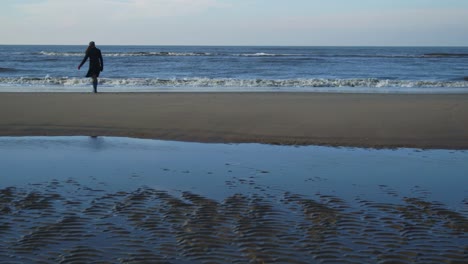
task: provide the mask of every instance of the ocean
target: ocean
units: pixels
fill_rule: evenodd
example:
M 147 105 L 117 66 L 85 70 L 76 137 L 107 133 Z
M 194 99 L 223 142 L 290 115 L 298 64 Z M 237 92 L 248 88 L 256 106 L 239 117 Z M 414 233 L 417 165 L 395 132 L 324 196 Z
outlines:
M 285 47 L 211 46 L 98 46 L 103 53 L 105 67 L 100 78 L 99 92 L 193 91 L 244 91 L 286 92 L 290 91 L 313 92 L 360 92 L 383 93 L 468 93 L 468 47 Z M 78 72 L 77 67 L 84 56 L 85 46 L 0 45 L 0 91 L 7 92 L 15 91 L 42 92 L 91 92 L 90 79 L 84 77 L 87 71 L 87 64 Z

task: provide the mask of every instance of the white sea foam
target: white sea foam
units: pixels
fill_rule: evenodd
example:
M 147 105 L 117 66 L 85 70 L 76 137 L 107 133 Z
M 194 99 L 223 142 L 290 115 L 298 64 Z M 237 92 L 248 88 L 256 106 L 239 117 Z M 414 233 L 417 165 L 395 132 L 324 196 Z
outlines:
M 253 57 L 270 57 L 293 56 L 308 56 L 305 54 L 275 54 L 262 52 L 254 53 L 230 54 L 215 53 L 203 52 L 181 52 L 149 51 L 144 51 L 140 52 L 103 52 L 103 56 L 112 57 L 131 57 L 154 56 L 230 56 Z M 62 56 L 66 57 L 73 56 L 83 56 L 85 52 L 57 52 L 41 51 L 36 55 L 51 56 Z
M 211 53 L 199 52 L 121 52 L 107 53 L 103 52 L 103 57 L 131 57 L 154 56 L 211 56 Z M 85 52 L 52 52 L 42 51 L 38 53 L 38 55 L 49 56 L 62 56 L 66 57 L 75 56 L 77 57 L 84 56 Z
M 432 53 L 410 54 L 389 54 L 381 53 L 383 54 L 353 53 L 332 54 L 314 53 L 314 52 L 303 54 L 271 53 L 265 52 L 241 53 L 240 54 L 224 53 L 194 52 L 182 52 L 160 51 L 128 51 L 126 52 L 104 52 L 102 56 L 115 57 L 129 57 L 152 56 L 220 56 L 253 57 L 299 57 L 332 57 L 355 58 L 398 58 L 402 59 L 409 58 L 407 59 L 423 58 L 467 58 L 468 54 L 464 53 Z M 50 56 L 84 56 L 84 50 L 80 52 L 65 52 L 43 51 L 33 54 L 37 55 Z
M 453 54 L 439 53 L 417 54 L 344 54 L 337 55 L 335 54 L 316 54 L 312 53 L 308 54 L 291 54 L 258 52 L 254 53 L 242 53 L 238 54 L 220 53 L 198 52 L 177 52 L 155 51 L 136 51 L 134 52 L 103 52 L 103 56 L 112 57 L 131 57 L 154 56 L 225 56 L 248 57 L 305 57 L 328 57 L 373 58 L 464 58 L 468 57 L 468 54 Z M 66 57 L 75 56 L 83 56 L 85 51 L 79 52 L 64 52 L 43 51 L 36 53 L 36 55 L 51 56 L 62 56 Z
M 166 52 L 162 51 L 156 52 L 148 52 L 143 52 L 103 52 L 103 56 L 112 57 L 132 57 L 155 56 L 220 56 L 255 57 L 272 57 L 295 56 L 308 56 L 305 54 L 276 54 L 260 52 L 256 53 L 229 54 L 214 53 L 204 52 Z M 51 56 L 62 56 L 66 57 L 75 56 L 84 56 L 84 52 L 57 52 L 41 51 L 36 55 Z
M 63 56 L 67 57 L 72 56 L 83 56 L 84 54 L 84 52 L 52 52 L 42 51 L 38 53 L 38 55 L 51 56 Z
M 423 81 L 399 80 L 377 79 L 372 78 L 354 79 L 286 79 L 282 80 L 262 79 L 240 79 L 222 78 L 218 79 L 206 78 L 158 79 L 160 78 L 101 78 L 99 82 L 103 85 L 118 87 L 218 87 L 243 87 L 247 88 L 252 87 L 260 87 L 283 88 L 294 87 L 313 88 L 319 87 L 338 88 L 347 87 L 384 88 L 392 87 L 395 88 L 468 88 L 468 81 L 433 81 L 429 80 Z M 4 77 L 0 78 L 0 85 L 33 85 L 37 86 L 46 85 L 77 86 L 89 85 L 89 79 L 85 78 L 55 77 L 46 76 L 42 78 L 26 77 Z
M 281 55 L 282 54 L 273 54 L 260 52 L 258 53 L 251 53 L 243 54 L 239 54 L 239 56 L 248 57 L 268 57 L 281 56 Z M 282 56 L 286 56 L 288 55 L 284 54 Z

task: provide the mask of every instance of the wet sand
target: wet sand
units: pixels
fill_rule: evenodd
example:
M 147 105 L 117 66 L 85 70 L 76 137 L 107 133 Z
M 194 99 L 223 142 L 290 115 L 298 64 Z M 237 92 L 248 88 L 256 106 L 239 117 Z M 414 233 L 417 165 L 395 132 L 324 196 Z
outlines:
M 39 93 L 1 93 L 0 98 L 0 136 L 9 136 L 59 135 L 66 136 L 80 135 L 119 136 L 186 141 L 235 143 L 246 142 L 293 145 L 328 145 L 335 146 L 436 148 L 449 149 L 468 149 L 468 94 L 451 95 L 345 94 L 287 93 L 134 93 L 119 94 Z
M 339 197 L 327 195 L 305 196 L 287 192 L 278 197 L 266 193 L 250 196 L 238 193 L 219 202 L 186 190 L 177 196 L 154 188 L 141 188 L 131 191 L 109 192 L 81 184 L 75 180 L 71 179 L 64 182 L 54 181 L 36 185 L 28 190 L 12 187 L 0 189 L 0 207 L 2 214 L 0 229 L 1 244 L 0 249 L 0 260 L 10 263 L 16 260 L 25 263 L 239 263 L 466 263 L 468 249 L 466 245 L 468 229 L 466 216 L 451 210 L 438 203 L 414 198 L 404 198 L 401 204 L 380 203 L 368 200 L 358 199 L 359 206 L 353 207 Z
M 0 184 L 0 262 L 11 263 L 387 263 L 465 263 L 468 256 L 468 212 L 466 151 L 373 150 L 315 147 L 294 147 L 251 144 L 234 145 L 206 144 L 113 138 L 0 138 L 0 159 L 3 163 Z

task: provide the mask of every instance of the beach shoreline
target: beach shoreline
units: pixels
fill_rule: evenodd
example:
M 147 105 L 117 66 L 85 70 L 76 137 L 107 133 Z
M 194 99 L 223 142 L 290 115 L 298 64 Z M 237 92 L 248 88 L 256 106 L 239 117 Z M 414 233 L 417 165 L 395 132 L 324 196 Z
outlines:
M 468 149 L 468 94 L 360 94 L 306 93 L 282 92 L 278 93 L 234 92 L 227 93 L 217 92 L 175 93 L 166 92 L 162 93 L 107 93 L 94 95 L 89 93 L 0 93 L 0 136 L 114 136 L 197 142 L 222 143 L 257 143 L 287 145 L 316 145 L 385 148 L 405 147 L 427 149 Z

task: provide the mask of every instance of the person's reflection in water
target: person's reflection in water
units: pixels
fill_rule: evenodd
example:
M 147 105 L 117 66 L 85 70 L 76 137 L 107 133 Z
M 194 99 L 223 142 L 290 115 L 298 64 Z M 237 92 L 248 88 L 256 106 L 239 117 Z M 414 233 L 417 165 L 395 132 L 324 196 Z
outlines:
M 92 149 L 96 151 L 100 151 L 104 149 L 105 149 L 105 139 L 102 137 L 94 136 L 90 136 L 88 141 L 91 149 Z

